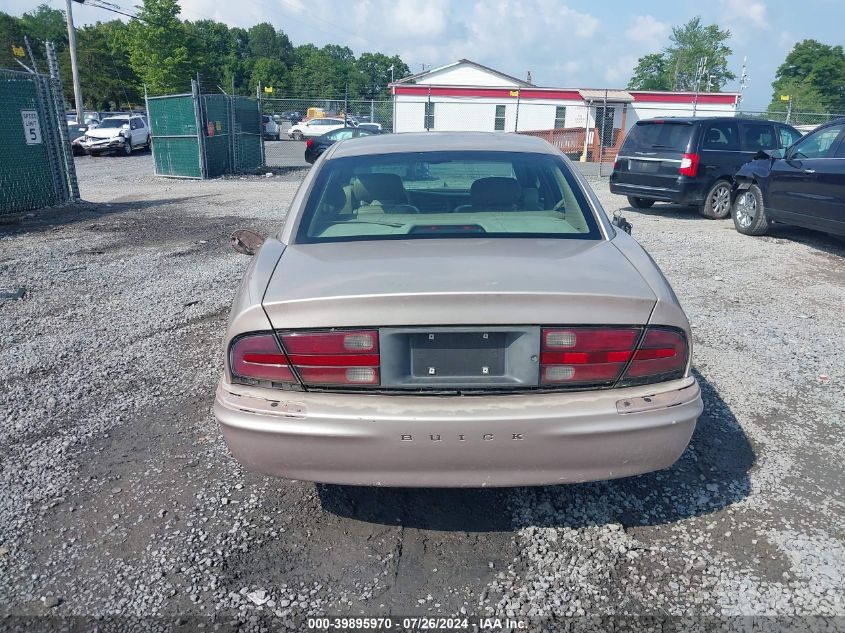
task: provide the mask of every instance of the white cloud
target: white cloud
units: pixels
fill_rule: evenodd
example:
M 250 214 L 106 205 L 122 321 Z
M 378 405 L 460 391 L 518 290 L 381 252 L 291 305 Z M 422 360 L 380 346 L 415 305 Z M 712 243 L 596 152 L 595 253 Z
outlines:
M 635 16 L 630 27 L 625 32 L 626 37 L 633 42 L 641 45 L 649 52 L 654 52 L 662 48 L 669 33 L 670 27 L 669 23 L 662 22 L 650 15 L 643 16 Z
M 724 22 L 730 26 L 732 31 L 737 32 L 741 32 L 752 29 L 769 29 L 769 24 L 767 14 L 767 6 L 760 0 L 721 0 Z

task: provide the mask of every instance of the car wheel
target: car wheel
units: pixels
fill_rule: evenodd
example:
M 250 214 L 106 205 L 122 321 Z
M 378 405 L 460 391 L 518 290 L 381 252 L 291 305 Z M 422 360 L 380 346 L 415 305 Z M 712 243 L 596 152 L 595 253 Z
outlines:
M 303 134 L 299 131 L 294 131 L 292 135 L 291 136 L 294 140 L 299 141 L 303 140 Z
M 741 191 L 734 201 L 732 209 L 732 216 L 736 230 L 745 235 L 762 235 L 766 233 L 770 224 L 766 215 L 761 191 L 757 185 L 752 184 L 749 189 Z
M 275 142 L 280 140 L 280 134 L 281 133 L 277 132 L 274 137 Z
M 731 183 L 725 180 L 719 180 L 714 184 L 706 195 L 704 204 L 700 207 L 699 211 L 702 216 L 712 219 L 723 219 L 728 217 L 731 212 Z
M 151 150 L 151 138 L 148 134 L 144 148 L 148 151 Z
M 124 143 L 123 148 L 124 155 L 131 155 L 132 151 L 132 147 L 131 142 L 130 140 L 126 140 Z
M 637 209 L 647 209 L 653 206 L 656 201 L 637 197 L 628 196 L 627 199 L 630 206 Z

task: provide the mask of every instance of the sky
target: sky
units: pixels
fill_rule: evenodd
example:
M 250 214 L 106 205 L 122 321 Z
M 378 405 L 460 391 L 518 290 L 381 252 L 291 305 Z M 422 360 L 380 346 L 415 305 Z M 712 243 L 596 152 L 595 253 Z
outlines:
M 415 72 L 466 58 L 523 79 L 529 70 L 536 85 L 581 88 L 624 88 L 639 57 L 665 48 L 671 29 L 700 14 L 706 24 L 715 23 L 732 31 L 730 69 L 739 77 L 746 57 L 748 80 L 742 103 L 743 110 L 763 110 L 770 103 L 773 74 L 796 42 L 810 37 L 828 44 L 845 44 L 845 0 L 654 0 L 180 0 L 183 20 L 212 19 L 243 28 L 266 21 L 287 33 L 294 45 L 311 42 L 318 46 L 331 43 L 349 46 L 355 53 L 372 52 L 400 55 Z M 119 17 L 103 10 L 74 4 L 75 23 L 80 25 Z M 3 10 L 18 15 L 32 9 L 45 0 L 3 0 Z M 131 0 L 110 0 L 113 4 L 131 10 L 137 2 Z M 64 9 L 65 0 L 46 0 L 51 7 Z M 723 87 L 727 91 L 739 91 L 738 80 Z

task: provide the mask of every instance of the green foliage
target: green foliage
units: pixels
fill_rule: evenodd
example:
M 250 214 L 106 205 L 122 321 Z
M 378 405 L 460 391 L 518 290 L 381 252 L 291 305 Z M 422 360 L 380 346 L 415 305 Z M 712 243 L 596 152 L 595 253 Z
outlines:
M 357 58 L 349 47 L 332 44 L 319 48 L 309 43 L 294 47 L 287 35 L 266 21 L 247 29 L 231 27 L 213 20 L 181 21 L 179 0 L 144 0 L 137 10 L 138 18 L 125 23 L 113 21 L 77 28 L 77 43 L 81 85 L 86 107 L 94 109 L 116 109 L 142 102 L 145 83 L 150 95 L 187 92 L 198 73 L 203 91 L 216 91 L 218 86 L 227 92 L 254 95 L 258 84 L 274 87 L 273 97 L 312 97 L 341 98 L 348 92 L 349 99 L 386 99 L 393 65 L 393 77 L 397 80 L 410 74 L 410 68 L 397 56 L 389 56 L 379 52 L 365 52 Z M 43 40 L 56 42 L 68 103 L 72 102 L 72 87 L 64 12 L 42 5 L 17 18 L 0 12 L 0 67 L 19 69 L 11 54 L 11 44 L 22 45 L 25 33 L 33 42 L 33 47 L 43 55 Z
M 106 22 L 77 29 L 78 64 L 85 107 L 96 110 L 118 110 L 138 105 L 143 102 L 143 93 L 138 89 L 139 79 L 131 66 L 127 48 L 130 27 L 118 20 Z M 69 52 L 65 50 L 58 55 L 62 77 L 66 79 L 64 83 L 66 102 L 73 103 L 73 93 Z
M 793 99 L 793 110 L 826 113 L 845 113 L 845 53 L 841 45 L 832 46 L 823 44 L 815 40 L 809 39 L 796 44 L 778 69 L 772 86 L 773 92 L 772 102 L 768 109 L 773 111 L 784 110 L 786 104 L 780 100 L 780 95 L 791 95 Z
M 196 39 L 189 37 L 189 32 L 178 18 L 180 10 L 177 0 L 145 0 L 138 14 L 139 19 L 130 21 L 129 44 L 129 56 L 131 64 L 142 81 L 148 88 L 152 94 L 163 94 L 188 91 L 191 78 L 194 74 L 199 53 Z
M 716 24 L 702 25 L 700 17 L 695 17 L 681 27 L 673 27 L 669 45 L 661 53 L 647 55 L 640 58 L 628 86 L 632 89 L 645 89 L 695 91 L 697 86 L 700 92 L 711 91 L 720 91 L 728 81 L 735 79 L 735 75 L 728 69 L 728 58 L 733 50 L 725 44 L 730 39 L 730 31 L 720 29 Z M 706 73 L 698 84 L 697 73 L 700 61 L 706 57 Z
M 642 90 L 672 90 L 671 78 L 667 71 L 667 61 L 665 56 L 659 52 L 641 57 L 628 84 L 628 88 Z

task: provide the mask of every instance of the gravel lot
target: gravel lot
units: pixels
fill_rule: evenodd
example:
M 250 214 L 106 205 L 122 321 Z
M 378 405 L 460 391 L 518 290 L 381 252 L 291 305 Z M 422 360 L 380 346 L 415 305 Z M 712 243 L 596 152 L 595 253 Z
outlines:
M 527 489 L 449 491 L 340 488 L 270 479 L 246 472 L 230 457 L 210 410 L 229 303 L 249 259 L 228 248 L 229 232 L 244 225 L 268 232 L 278 228 L 303 171 L 200 182 L 155 178 L 149 153 L 123 158 L 76 159 L 84 204 L 40 212 L 0 227 L 0 287 L 26 287 L 25 299 L 0 304 L 0 614 L 176 616 L 277 617 L 276 631 L 305 614 L 482 615 L 825 615 L 816 625 L 845 626 L 845 522 L 843 461 L 845 414 L 845 243 L 799 229 L 780 229 L 767 238 L 743 238 L 728 221 L 706 221 L 690 210 L 659 206 L 647 212 L 625 211 L 637 237 L 666 273 L 694 325 L 694 368 L 705 392 L 705 410 L 689 448 L 676 465 L 662 472 L 611 482 Z M 606 181 L 593 181 L 609 212 L 624 206 L 624 199 L 609 195 Z

